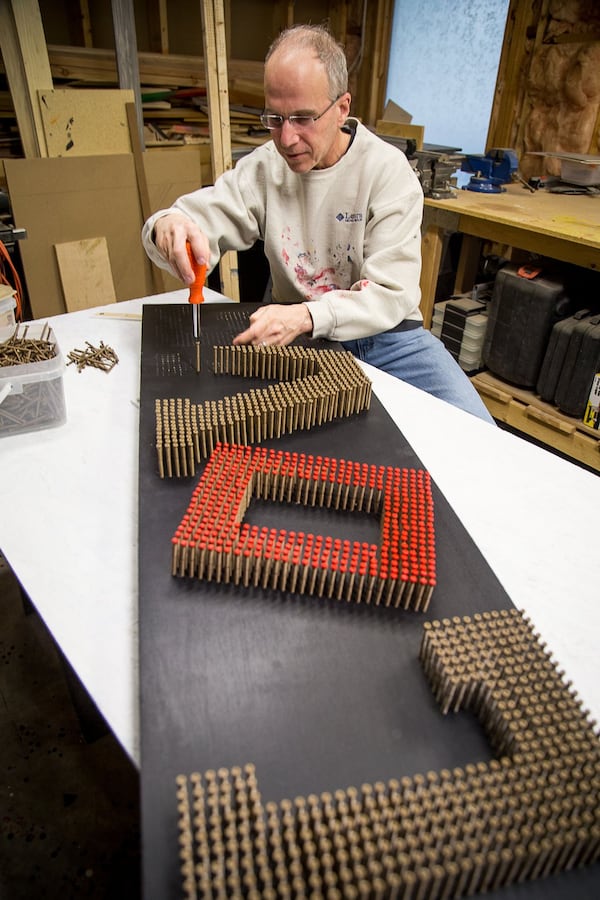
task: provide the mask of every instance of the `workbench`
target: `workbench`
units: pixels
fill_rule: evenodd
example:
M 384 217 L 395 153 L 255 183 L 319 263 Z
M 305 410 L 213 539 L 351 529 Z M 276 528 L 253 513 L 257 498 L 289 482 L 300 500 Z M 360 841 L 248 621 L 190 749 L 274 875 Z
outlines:
M 139 764 L 138 611 L 137 603 L 139 371 L 143 304 L 185 301 L 188 291 L 177 292 L 59 316 L 49 320 L 64 355 L 88 341 L 96 345 L 102 340 L 115 349 L 120 361 L 110 373 L 67 366 L 64 377 L 68 422 L 59 428 L 2 438 L 0 548 L 40 615 L 126 752 Z M 595 718 L 600 718 L 600 692 L 597 675 L 597 637 L 600 627 L 598 593 L 600 558 L 597 552 L 596 517 L 600 502 L 600 480 L 597 476 L 378 371 L 364 365 L 379 398 L 434 479 L 515 604 L 528 613 Z M 222 298 L 208 290 L 208 301 Z
M 421 279 L 421 306 L 426 326 L 430 328 L 446 233 L 459 233 L 463 235 L 454 288 L 456 294 L 472 289 L 479 264 L 483 242 L 488 241 L 600 272 L 600 196 L 552 194 L 541 189 L 533 193 L 520 184 L 510 184 L 501 194 L 486 194 L 457 189 L 448 200 L 425 199 L 422 246 L 423 264 Z M 600 471 L 600 434 L 542 401 L 532 392 L 520 391 L 486 374 L 474 376 L 473 382 L 493 417 Z

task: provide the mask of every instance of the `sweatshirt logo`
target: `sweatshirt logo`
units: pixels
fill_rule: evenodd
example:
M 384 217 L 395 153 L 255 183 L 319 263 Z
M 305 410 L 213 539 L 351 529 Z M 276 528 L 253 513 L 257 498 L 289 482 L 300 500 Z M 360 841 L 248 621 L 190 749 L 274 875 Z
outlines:
M 361 222 L 363 218 L 363 214 L 360 212 L 348 213 L 350 212 L 339 212 L 336 216 L 337 222 L 343 222 L 352 223 Z

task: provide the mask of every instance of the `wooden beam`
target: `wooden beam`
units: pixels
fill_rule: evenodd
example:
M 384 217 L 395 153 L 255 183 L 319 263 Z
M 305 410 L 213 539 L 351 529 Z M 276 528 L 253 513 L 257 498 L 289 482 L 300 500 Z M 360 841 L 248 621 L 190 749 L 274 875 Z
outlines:
M 515 147 L 516 131 L 522 115 L 524 89 L 531 62 L 531 39 L 528 35 L 530 28 L 536 26 L 540 19 L 542 0 L 531 0 L 527 3 L 520 0 L 510 0 L 502 47 L 490 120 L 486 142 L 486 150 L 495 147 Z
M 513 147 L 520 153 L 524 148 L 524 139 L 529 115 L 531 108 L 531 100 L 526 86 L 529 79 L 529 74 L 534 60 L 539 59 L 539 53 L 543 43 L 543 39 L 550 16 L 549 6 L 551 0 L 542 0 L 542 4 L 536 24 L 535 35 L 528 48 L 527 61 L 527 69 L 523 65 L 521 69 L 522 84 L 523 89 L 520 98 L 520 110 L 514 109 L 513 138 L 512 142 L 501 146 Z
M 43 125 L 38 100 L 38 90 L 52 90 L 53 84 L 41 17 L 37 0 L 0 0 L 0 46 L 16 115 L 24 156 L 28 158 L 47 157 L 47 151 Z
M 421 295 L 420 308 L 423 318 L 423 324 L 426 329 L 431 328 L 439 270 L 443 254 L 445 229 L 439 225 L 433 224 L 424 231 L 422 239 L 422 253 L 423 265 L 420 280 Z
M 148 4 L 147 14 L 149 23 L 150 41 L 150 46 L 152 51 L 165 55 L 169 53 L 169 38 L 168 19 L 167 0 L 157 0 Z
M 211 135 L 211 147 L 213 154 L 213 176 L 215 180 L 225 171 L 232 167 L 228 94 L 227 64 L 223 8 L 222 0 L 202 0 L 202 12 L 204 53 L 209 120 Z
M 348 5 L 348 0 L 338 0 L 329 4 L 329 19 L 330 29 L 338 41 L 345 47 L 347 42 Z
M 386 89 L 393 14 L 393 0 L 377 0 L 368 6 L 364 2 L 352 5 L 352 15 L 348 17 L 346 47 L 349 58 L 350 89 L 353 93 L 353 114 L 359 117 L 365 125 L 374 126 L 377 120 L 382 117 Z M 352 44 L 356 44 L 357 36 L 359 45 L 356 53 Z
M 79 0 L 81 13 L 81 24 L 83 35 L 83 42 L 85 47 L 93 47 L 93 37 L 88 0 Z
M 92 31 L 89 7 L 89 0 L 66 0 L 65 10 L 67 15 L 69 30 L 70 43 L 76 46 L 93 47 L 93 35 Z
M 462 237 L 462 241 L 457 269 L 455 278 L 454 293 L 463 293 L 471 290 L 474 286 L 481 258 L 482 239 L 478 237 L 464 234 Z
M 136 110 L 134 104 L 130 102 L 125 105 L 135 169 L 137 186 L 143 222 L 148 219 L 153 210 L 151 205 L 143 157 L 143 149 L 139 139 Z M 163 271 L 156 266 L 152 266 L 152 278 L 156 294 L 166 292 L 164 280 L 162 276 Z
M 367 47 L 371 46 L 371 52 L 366 54 L 366 59 L 370 61 L 370 87 L 368 103 L 364 123 L 372 126 L 383 113 L 389 63 L 389 57 L 393 16 L 393 0 L 378 0 L 376 13 L 368 17 L 371 21 L 370 26 L 373 30 L 370 42 L 367 42 Z
M 231 0 L 224 0 L 224 21 L 226 45 L 226 58 L 228 62 L 228 70 L 230 67 L 230 62 L 232 53 L 231 49 L 232 29 L 232 23 Z
M 137 51 L 137 44 L 133 4 L 133 0 L 112 0 L 112 10 L 117 66 L 119 78 L 119 88 L 134 91 L 136 114 L 141 144 L 144 148 L 144 133 L 139 70 Z
M 223 0 L 202 0 L 201 10 L 202 14 L 203 40 L 213 171 L 213 181 L 232 167 L 231 140 L 229 110 L 229 99 L 225 29 L 225 18 Z M 239 301 L 239 286 L 237 262 L 237 254 L 232 252 L 222 255 L 220 266 L 222 293 L 234 300 Z
M 61 45 L 50 45 L 47 47 L 52 75 L 56 78 L 98 83 L 114 84 L 118 83 L 118 77 L 114 51 L 109 49 L 76 47 Z M 164 55 L 159 53 L 138 52 L 138 61 L 140 79 L 144 85 L 153 85 L 179 87 L 205 86 L 205 62 L 203 57 L 177 54 Z M 241 78 L 255 81 L 262 86 L 264 67 L 263 61 L 236 59 L 230 59 L 228 63 L 228 74 L 231 79 Z M 2 68 L 0 59 L 0 72 Z

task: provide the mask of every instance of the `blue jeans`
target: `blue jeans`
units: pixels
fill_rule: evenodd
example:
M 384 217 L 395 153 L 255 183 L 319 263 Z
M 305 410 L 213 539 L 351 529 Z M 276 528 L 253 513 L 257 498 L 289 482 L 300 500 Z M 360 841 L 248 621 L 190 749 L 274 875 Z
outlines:
M 386 332 L 369 337 L 343 342 L 343 347 L 361 360 L 493 424 L 492 418 L 469 379 L 439 339 L 422 327 L 402 332 Z

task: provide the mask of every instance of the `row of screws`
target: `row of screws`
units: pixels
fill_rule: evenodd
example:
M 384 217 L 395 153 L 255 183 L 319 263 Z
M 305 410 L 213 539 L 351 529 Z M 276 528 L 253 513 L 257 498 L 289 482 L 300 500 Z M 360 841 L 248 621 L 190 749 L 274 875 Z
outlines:
M 364 465 L 350 461 L 233 445 L 220 445 L 213 453 L 193 494 L 190 504 L 172 539 L 172 574 L 239 585 L 268 588 L 340 600 L 426 611 L 436 582 L 434 519 L 430 475 L 423 470 Z M 374 513 L 380 516 L 380 544 L 352 541 L 305 533 L 243 524 L 243 519 L 253 497 L 265 500 Z
M 317 350 L 298 347 L 215 347 L 215 372 L 280 379 L 279 383 L 260 390 L 255 389 L 219 400 L 196 405 L 185 399 L 156 400 L 155 405 L 155 427 L 158 470 L 160 477 L 187 477 L 195 475 L 198 462 L 209 457 L 218 443 L 254 444 L 300 430 L 307 430 L 333 420 L 359 413 L 369 408 L 371 397 L 371 383 L 350 353 Z
M 296 381 L 318 373 L 325 358 L 337 352 L 299 346 L 285 347 L 274 345 L 263 346 L 241 345 L 218 345 L 213 347 L 213 370 L 215 374 L 227 374 L 265 379 L 275 379 L 281 381 Z

